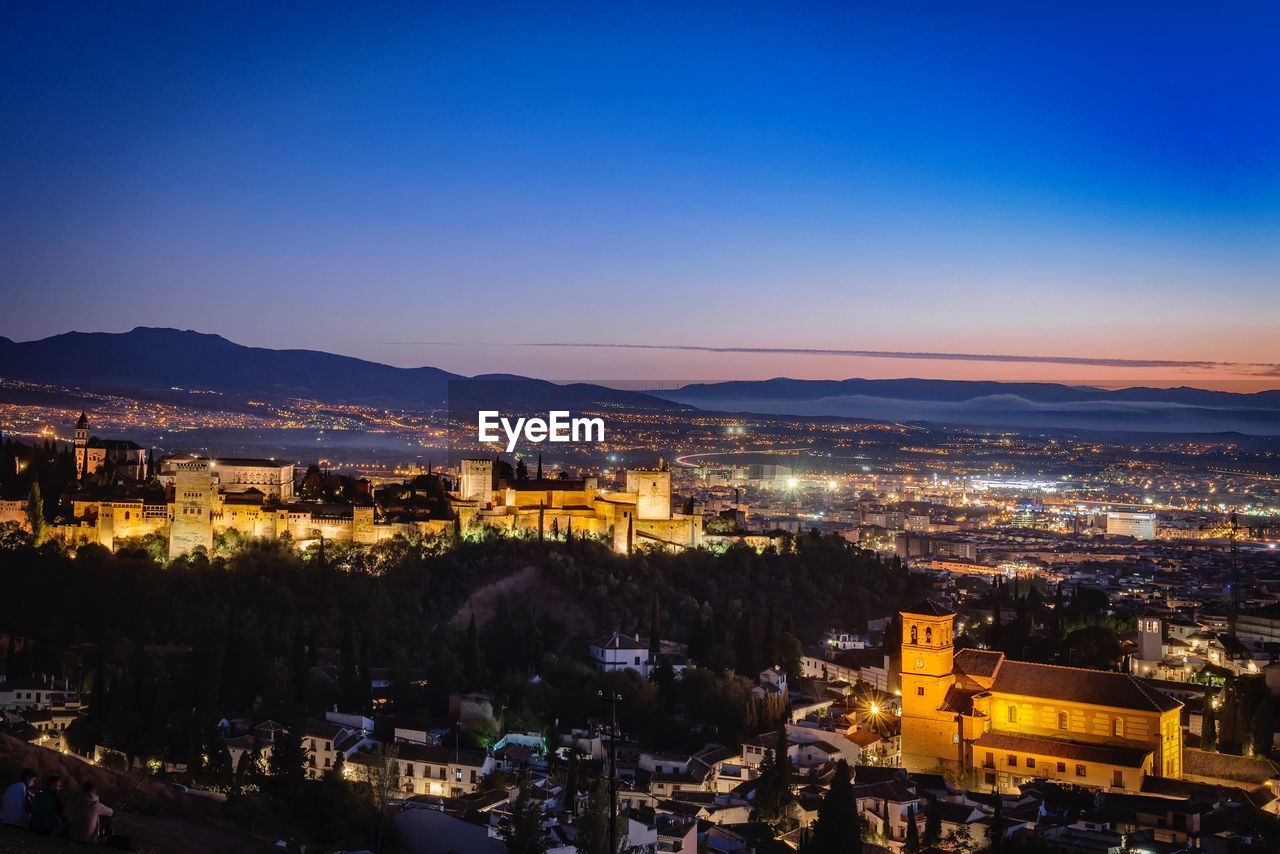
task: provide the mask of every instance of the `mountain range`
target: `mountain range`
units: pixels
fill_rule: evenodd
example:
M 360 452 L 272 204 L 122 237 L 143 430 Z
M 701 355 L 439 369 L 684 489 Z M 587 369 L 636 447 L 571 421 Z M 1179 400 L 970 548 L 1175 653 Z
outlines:
M 1246 394 L 1182 387 L 1105 389 L 1046 383 L 1014 383 L 913 379 L 798 380 L 785 378 L 686 385 L 677 389 L 640 393 L 587 384 L 567 385 L 513 375 L 484 375 L 470 378 L 432 367 L 404 368 L 318 351 L 246 347 L 218 335 L 164 328 L 139 327 L 127 333 L 66 333 L 23 343 L 0 337 L 0 377 L 57 385 L 146 396 L 170 396 L 174 389 L 212 391 L 241 399 L 299 398 L 417 410 L 438 408 L 464 401 L 513 409 L 582 408 L 601 405 L 646 409 L 698 408 L 702 410 L 786 416 L 838 417 L 1025 429 L 1081 429 L 1187 433 L 1234 431 L 1259 436 L 1280 436 L 1280 390 Z

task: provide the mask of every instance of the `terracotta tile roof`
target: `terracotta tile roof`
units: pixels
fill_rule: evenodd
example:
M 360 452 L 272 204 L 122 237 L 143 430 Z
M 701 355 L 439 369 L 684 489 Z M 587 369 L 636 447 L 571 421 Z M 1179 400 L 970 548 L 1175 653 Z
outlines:
M 1093 762 L 1120 767 L 1141 768 L 1153 751 L 1129 747 L 1085 744 L 1055 739 L 1034 737 L 994 732 L 986 732 L 973 743 L 975 748 L 1004 750 L 1018 753 L 1052 757 L 1079 762 Z
M 992 692 L 1133 710 L 1164 712 L 1180 708 L 1182 703 L 1145 685 L 1129 674 L 1006 660 L 999 666 L 991 688 Z

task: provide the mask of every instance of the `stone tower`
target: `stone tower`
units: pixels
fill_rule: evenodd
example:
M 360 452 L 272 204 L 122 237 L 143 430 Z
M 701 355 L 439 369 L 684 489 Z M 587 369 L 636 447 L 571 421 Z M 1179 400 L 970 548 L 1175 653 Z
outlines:
M 671 472 L 664 467 L 654 468 L 628 469 L 626 476 L 626 491 L 636 493 L 636 517 L 641 520 L 669 520 L 671 516 Z
M 461 500 L 474 501 L 481 507 L 491 504 L 493 499 L 493 483 L 494 463 L 493 459 L 461 459 L 458 496 Z
M 944 710 L 947 693 L 954 684 L 953 665 L 954 656 L 953 633 L 954 612 L 931 600 L 927 600 L 901 612 L 902 624 L 901 686 L 902 690 L 902 763 L 909 771 L 923 771 L 937 768 L 938 764 L 961 766 L 960 722 L 956 713 Z
M 175 464 L 175 471 L 173 517 L 170 528 L 169 549 L 169 559 L 173 559 L 186 554 L 198 546 L 202 546 L 207 550 L 212 549 L 212 517 L 214 498 L 213 474 L 210 461 L 206 459 L 181 460 Z

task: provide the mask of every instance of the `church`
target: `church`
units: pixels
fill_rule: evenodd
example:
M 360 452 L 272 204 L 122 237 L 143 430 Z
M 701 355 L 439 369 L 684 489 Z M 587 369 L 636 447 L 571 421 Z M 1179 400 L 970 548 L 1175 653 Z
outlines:
M 109 461 L 114 466 L 117 477 L 133 481 L 144 481 L 148 476 L 147 451 L 132 441 L 105 439 L 90 435 L 89 421 L 86 414 L 82 411 L 75 425 L 74 440 L 76 470 L 78 478 L 85 478 L 94 474 Z
M 1157 691 L 1130 674 L 1008 660 L 1002 652 L 977 649 L 954 650 L 954 612 L 930 599 L 901 612 L 902 762 L 910 771 L 940 771 L 967 785 L 1011 790 L 1034 777 L 1078 785 L 1138 791 L 1145 776 L 1181 779 L 1183 751 L 1180 702 Z

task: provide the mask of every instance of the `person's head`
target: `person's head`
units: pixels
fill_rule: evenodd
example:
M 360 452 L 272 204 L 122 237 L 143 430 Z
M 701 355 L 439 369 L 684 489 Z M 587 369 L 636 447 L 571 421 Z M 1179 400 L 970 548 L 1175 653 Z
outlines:
M 52 792 L 56 792 L 60 790 L 63 782 L 61 777 L 58 775 L 51 775 L 46 778 L 45 785 L 45 790 Z
M 38 778 L 36 772 L 32 769 L 28 768 L 23 770 L 19 780 L 30 788 L 34 788 Z

